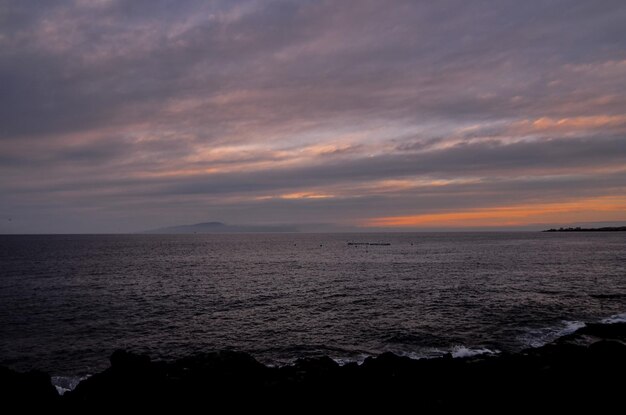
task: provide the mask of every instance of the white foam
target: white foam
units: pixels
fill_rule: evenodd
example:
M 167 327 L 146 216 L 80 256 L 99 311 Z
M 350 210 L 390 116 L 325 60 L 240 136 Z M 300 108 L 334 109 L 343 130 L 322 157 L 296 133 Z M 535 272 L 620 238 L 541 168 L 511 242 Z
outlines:
M 587 325 L 583 322 L 577 321 L 564 321 L 565 327 L 559 331 L 559 337 L 571 334 Z
M 72 390 L 83 380 L 87 379 L 91 375 L 87 375 L 83 376 L 52 376 L 51 381 L 53 385 L 56 389 L 60 396 L 67 392 Z
M 406 351 L 395 353 L 398 355 L 404 357 L 408 357 L 413 360 L 427 359 L 431 358 L 438 357 L 442 354 L 437 348 L 432 350 L 423 350 L 419 352 L 410 352 Z
M 436 359 L 449 354 L 454 358 L 463 358 L 481 355 L 491 355 L 500 353 L 499 350 L 485 348 L 483 347 L 472 348 L 462 345 L 452 346 L 452 349 L 432 348 L 427 348 L 423 349 L 418 352 L 403 352 L 397 353 L 398 355 L 408 357 L 414 360 L 425 359 Z
M 573 333 L 579 329 L 586 326 L 585 322 L 575 321 L 562 321 L 560 326 L 541 329 L 530 330 L 526 336 L 523 336 L 524 343 L 533 348 L 540 347 L 559 338 Z
M 601 320 L 601 323 L 607 324 L 622 323 L 626 322 L 626 313 L 620 313 L 622 314 L 617 314 L 607 318 Z
M 453 358 L 463 358 L 476 356 L 481 355 L 486 355 L 484 354 L 490 355 L 499 353 L 499 351 L 486 348 L 469 348 L 465 346 L 454 346 L 450 352 Z
M 332 361 L 333 360 L 341 366 L 343 366 L 349 363 L 356 363 L 359 365 L 361 365 L 369 355 L 362 354 L 355 357 L 332 357 Z

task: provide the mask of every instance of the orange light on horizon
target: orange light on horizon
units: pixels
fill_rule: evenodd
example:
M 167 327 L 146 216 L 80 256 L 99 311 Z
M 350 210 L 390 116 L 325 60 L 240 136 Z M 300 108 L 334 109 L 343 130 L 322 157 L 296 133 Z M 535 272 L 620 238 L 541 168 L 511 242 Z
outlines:
M 606 197 L 593 198 L 559 203 L 527 204 L 474 209 L 462 211 L 374 218 L 363 221 L 362 225 L 366 227 L 461 227 L 484 226 L 520 226 L 543 222 L 562 223 L 615 220 L 626 220 L 626 196 L 604 196 Z

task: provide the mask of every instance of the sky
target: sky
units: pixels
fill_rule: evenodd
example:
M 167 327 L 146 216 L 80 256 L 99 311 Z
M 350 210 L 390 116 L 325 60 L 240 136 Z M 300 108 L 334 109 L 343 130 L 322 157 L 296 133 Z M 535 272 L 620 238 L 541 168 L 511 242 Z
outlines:
M 375 230 L 497 229 L 575 223 L 622 223 L 626 216 L 626 2 L 597 0 L 460 1 L 219 1 L 97 0 L 55 1 L 0 0 L 0 233 L 116 233 L 211 221 L 233 224 L 305 224 L 311 228 Z

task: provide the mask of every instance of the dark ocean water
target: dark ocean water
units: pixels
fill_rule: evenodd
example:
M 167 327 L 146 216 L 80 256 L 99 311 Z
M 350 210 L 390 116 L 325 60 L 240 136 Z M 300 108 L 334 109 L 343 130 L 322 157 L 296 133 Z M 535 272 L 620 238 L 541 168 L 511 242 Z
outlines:
M 336 359 L 357 360 L 386 350 L 415 357 L 434 356 L 451 350 L 456 356 L 481 351 L 512 351 L 545 343 L 589 321 L 596 321 L 626 312 L 626 233 L 417 233 L 409 234 L 271 234 L 55 236 L 0 236 L 0 364 L 23 370 L 36 367 L 58 375 L 91 374 L 108 366 L 108 357 L 116 347 L 149 353 L 153 358 L 172 358 L 215 349 L 246 350 L 265 363 L 285 363 L 302 356 L 328 355 Z M 348 245 L 348 242 L 381 242 L 389 246 Z

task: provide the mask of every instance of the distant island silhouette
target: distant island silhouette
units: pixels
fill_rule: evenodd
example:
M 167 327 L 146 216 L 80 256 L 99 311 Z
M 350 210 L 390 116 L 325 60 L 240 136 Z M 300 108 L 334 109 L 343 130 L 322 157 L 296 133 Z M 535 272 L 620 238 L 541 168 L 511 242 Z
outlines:
M 621 226 L 619 227 L 612 227 L 590 228 L 572 227 L 564 228 L 562 227 L 557 229 L 553 228 L 546 230 L 541 231 L 544 232 L 609 232 L 622 231 L 626 231 L 626 226 Z
M 148 234 L 195 234 L 218 233 L 258 233 L 289 232 L 299 232 L 298 227 L 287 225 L 231 225 L 220 222 L 207 222 L 188 225 L 182 225 L 160 228 L 142 232 Z

